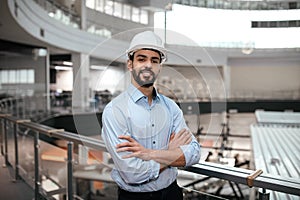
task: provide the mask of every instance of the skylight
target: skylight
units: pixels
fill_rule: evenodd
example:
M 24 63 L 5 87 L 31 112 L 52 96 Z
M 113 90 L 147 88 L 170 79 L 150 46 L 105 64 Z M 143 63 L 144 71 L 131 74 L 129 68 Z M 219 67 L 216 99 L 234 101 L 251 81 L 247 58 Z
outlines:
M 174 4 L 172 10 L 173 11 L 167 11 L 166 20 L 167 33 L 166 38 L 168 44 L 195 45 L 217 47 L 243 47 L 246 45 L 256 48 L 300 48 L 300 27 L 260 28 L 252 28 L 251 25 L 252 21 L 278 21 L 295 20 L 299 21 L 300 10 L 270 10 L 266 11 L 242 10 L 234 10 L 212 9 L 186 6 Z M 164 29 L 165 27 L 165 12 L 155 13 L 155 28 Z M 188 38 L 194 42 L 187 42 L 187 40 L 181 40 L 177 38 L 169 31 L 174 31 Z

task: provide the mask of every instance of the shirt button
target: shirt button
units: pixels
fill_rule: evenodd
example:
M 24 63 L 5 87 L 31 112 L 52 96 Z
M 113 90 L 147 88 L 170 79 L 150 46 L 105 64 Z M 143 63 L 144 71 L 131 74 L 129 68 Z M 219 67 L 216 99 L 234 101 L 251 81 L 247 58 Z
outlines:
M 153 145 L 154 144 L 157 142 L 153 141 Z
M 154 127 L 154 124 L 152 124 L 152 127 Z

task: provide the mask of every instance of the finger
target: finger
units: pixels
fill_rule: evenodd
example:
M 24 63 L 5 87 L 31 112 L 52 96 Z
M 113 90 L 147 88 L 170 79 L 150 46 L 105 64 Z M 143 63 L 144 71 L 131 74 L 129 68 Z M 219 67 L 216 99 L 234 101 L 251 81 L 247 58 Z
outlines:
M 130 154 L 122 156 L 123 160 L 124 159 L 135 157 L 133 154 Z
M 180 130 L 177 134 L 174 134 L 174 138 L 172 139 L 177 139 L 181 137 L 183 135 L 181 134 L 185 134 L 183 133 L 187 130 L 185 129 Z
M 133 157 L 131 154 L 130 155 L 122 156 L 123 159 L 125 159 Z
M 192 135 L 190 131 L 186 130 L 183 131 L 182 132 L 181 130 L 180 135 L 177 139 L 181 145 L 185 145 L 190 143 L 192 140 Z
M 188 130 L 186 130 L 181 134 L 180 139 L 187 138 L 191 136 L 191 132 Z
M 129 142 L 122 142 L 124 143 L 120 143 L 116 145 L 116 148 L 119 148 L 129 146 L 133 146 L 133 143 Z
M 187 130 L 183 130 L 179 132 L 178 132 L 175 137 L 174 140 L 176 138 L 178 140 L 183 140 L 187 137 L 188 133 L 188 131 Z
M 184 143 L 189 142 L 192 140 L 192 134 L 190 132 L 186 132 L 183 137 L 182 140 L 183 140 L 186 142 Z
M 170 137 L 170 141 L 172 141 L 174 138 L 175 134 L 176 133 L 172 132 Z
M 192 137 L 191 137 L 187 138 L 187 140 L 185 142 L 185 144 L 189 144 L 192 140 Z
M 186 132 L 186 129 L 184 128 L 182 129 L 176 134 L 180 136 L 181 135 L 185 132 Z
M 180 137 L 184 136 L 189 133 L 189 130 L 185 129 L 182 129 L 179 136 Z
M 128 159 L 129 158 L 136 157 L 138 156 L 134 153 L 133 153 L 131 154 L 130 154 L 122 156 L 123 159 Z
M 121 135 L 117 137 L 120 139 L 124 139 L 129 141 L 130 142 L 136 141 L 133 139 L 133 138 L 127 135 Z
M 118 152 L 123 152 L 128 151 L 128 147 L 123 147 L 125 148 L 119 148 L 115 151 L 117 152 L 120 153 Z
M 135 152 L 139 149 L 136 147 L 122 147 L 124 148 L 119 148 L 115 151 L 118 152 L 125 152 L 126 151 Z

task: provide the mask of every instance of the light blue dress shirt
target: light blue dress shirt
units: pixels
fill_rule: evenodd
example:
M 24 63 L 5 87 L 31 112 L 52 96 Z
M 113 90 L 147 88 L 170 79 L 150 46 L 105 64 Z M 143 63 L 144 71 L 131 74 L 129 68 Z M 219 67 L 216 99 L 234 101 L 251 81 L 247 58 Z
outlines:
M 110 102 L 104 109 L 102 119 L 103 125 L 102 132 L 102 136 L 107 148 L 114 162 L 115 166 L 112 172 L 111 176 L 122 189 L 133 192 L 143 192 L 156 191 L 168 187 L 177 177 L 177 167 L 169 167 L 159 174 L 160 164 L 154 160 L 147 161 L 137 158 L 122 159 L 122 156 L 132 153 L 130 152 L 116 152 L 116 145 L 125 141 L 118 138 L 121 135 L 129 135 L 146 148 L 153 149 L 167 149 L 168 147 L 170 136 L 172 132 L 178 133 L 182 128 L 188 128 L 183 117 L 183 113 L 174 101 L 158 93 L 154 89 L 154 97 L 150 106 L 148 103 L 148 99 L 136 88 L 131 83 L 127 90 L 122 93 Z M 187 166 L 198 163 L 200 158 L 200 146 L 194 137 L 191 143 L 180 147 L 184 154 Z

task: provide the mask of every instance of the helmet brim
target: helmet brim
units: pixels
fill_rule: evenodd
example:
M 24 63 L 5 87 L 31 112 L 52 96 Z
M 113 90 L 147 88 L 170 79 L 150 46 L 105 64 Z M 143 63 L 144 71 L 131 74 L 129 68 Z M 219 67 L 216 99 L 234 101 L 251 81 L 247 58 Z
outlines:
M 161 63 L 164 63 L 167 59 L 166 50 L 164 48 L 160 48 L 156 46 L 146 45 L 138 45 L 136 46 L 132 47 L 134 48 L 129 49 L 126 51 L 128 58 L 129 59 L 136 51 L 144 49 L 148 49 L 152 50 L 151 49 L 156 51 L 160 53 L 161 61 Z

